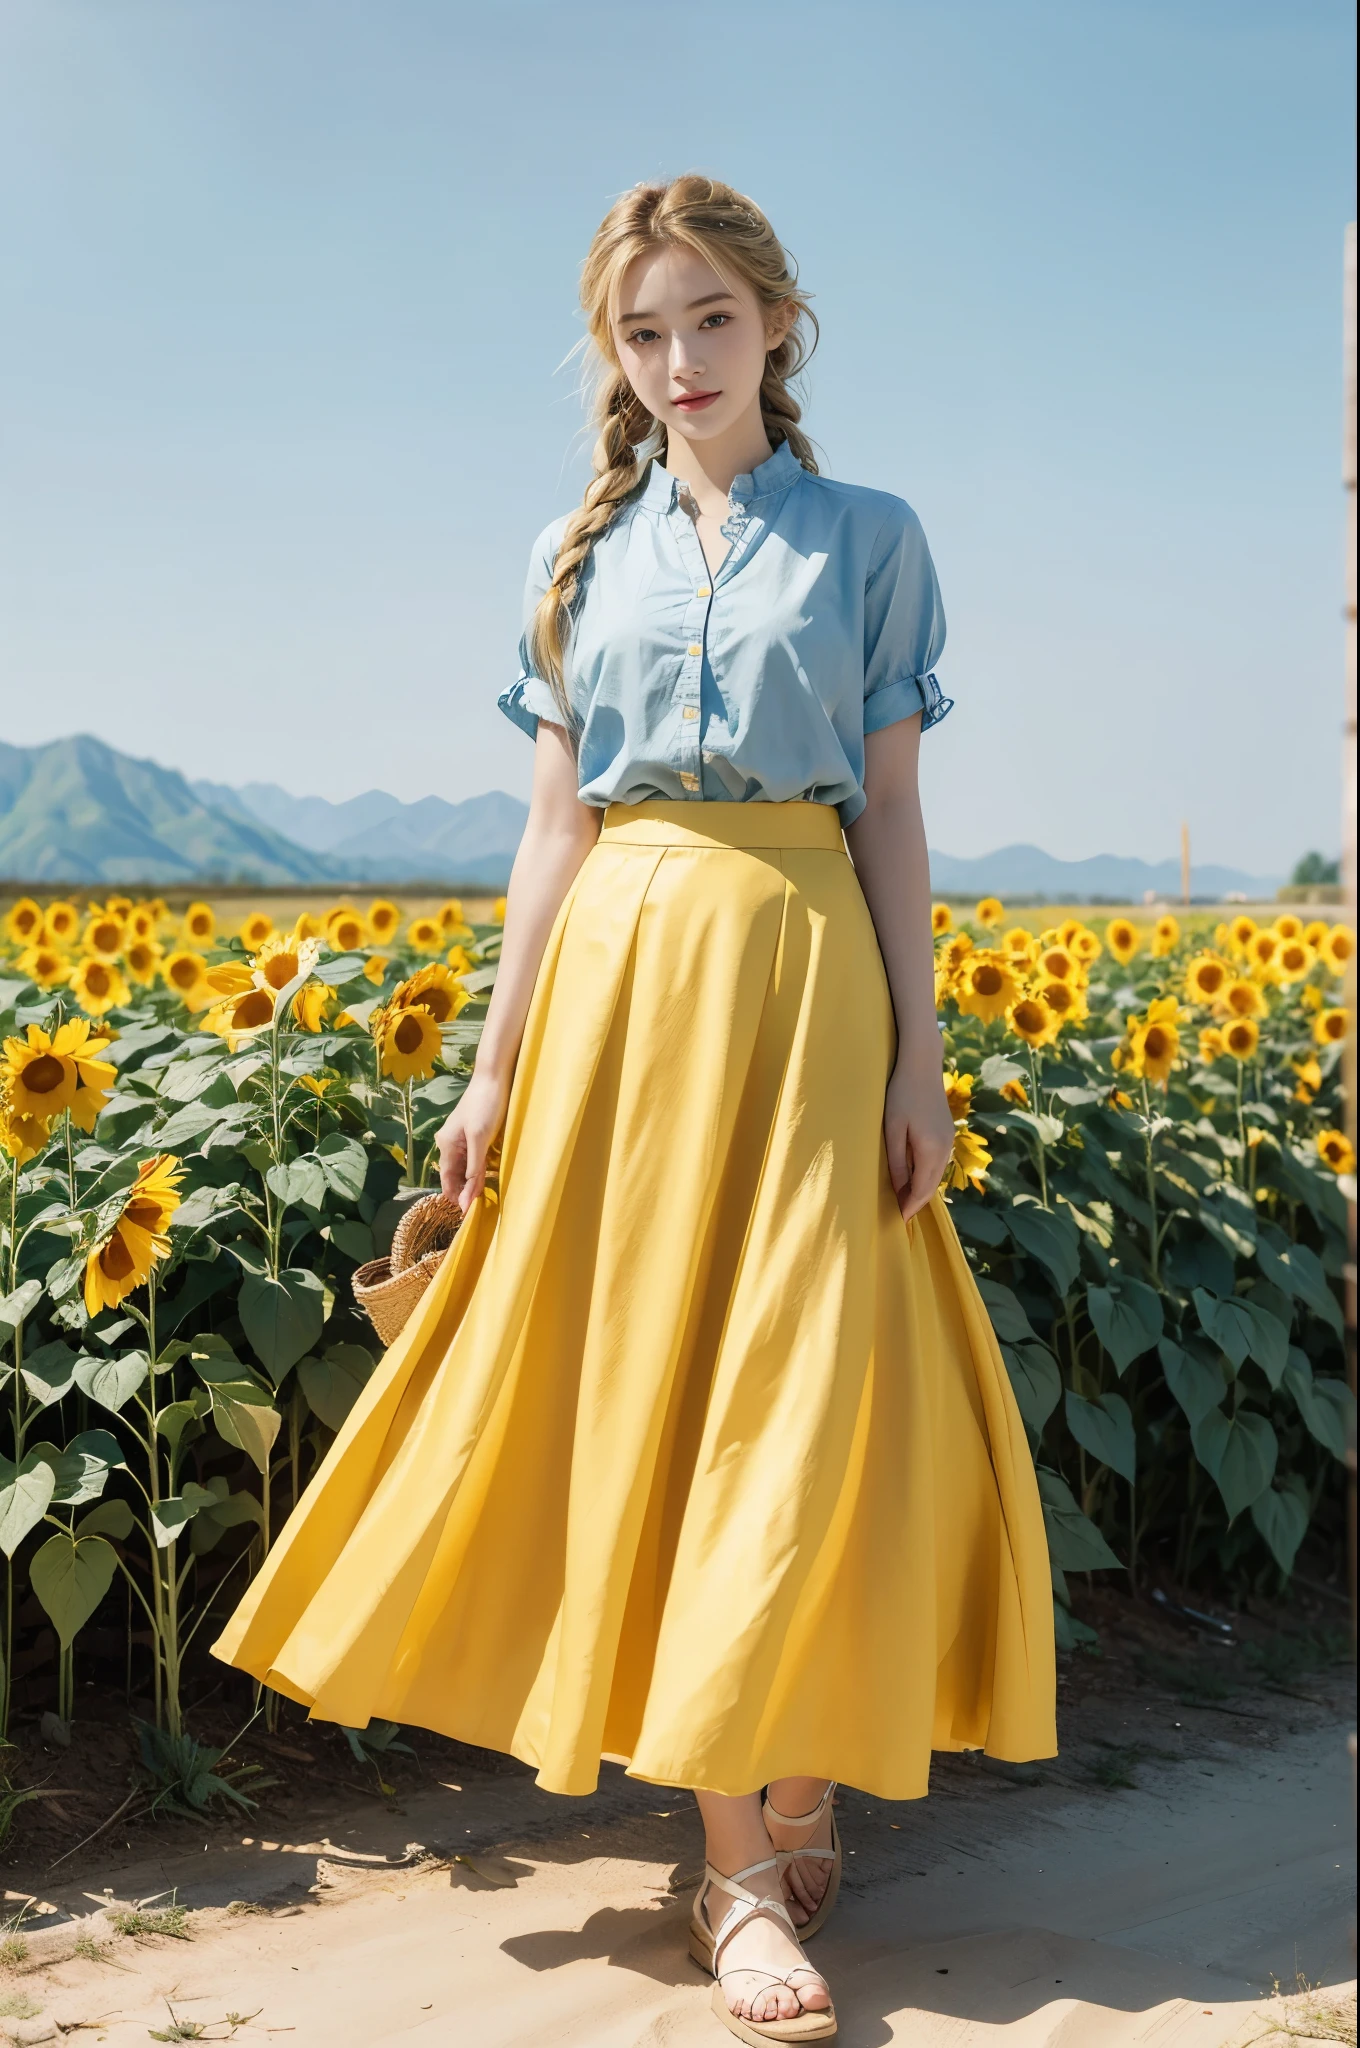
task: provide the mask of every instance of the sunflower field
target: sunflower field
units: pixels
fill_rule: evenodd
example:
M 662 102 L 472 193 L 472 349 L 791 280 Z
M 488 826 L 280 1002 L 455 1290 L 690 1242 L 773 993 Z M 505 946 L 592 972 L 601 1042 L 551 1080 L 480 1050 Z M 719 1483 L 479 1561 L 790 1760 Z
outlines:
M 347 1414 L 382 1348 L 350 1292 L 355 1267 L 387 1250 L 404 1205 L 438 1175 L 432 1138 L 463 1089 L 499 950 L 503 906 L 474 927 L 457 901 L 409 922 L 390 901 L 303 918 L 285 932 L 259 912 L 228 935 L 206 902 L 171 920 L 163 903 L 114 898 L 98 904 L 16 902 L 6 915 L 0 959 L 0 1536 L 6 1569 L 0 1628 L 0 1740 L 6 1734 L 14 1691 L 70 1720 L 76 1660 L 152 1699 L 156 1723 L 173 1737 L 182 1731 L 184 1661 L 209 1613 L 231 1603 Z
M 156 1724 L 174 1738 L 183 1728 L 186 1663 L 210 1616 L 219 1626 L 348 1414 L 381 1349 L 350 1290 L 355 1267 L 386 1251 L 405 1205 L 434 1179 L 433 1135 L 464 1088 L 499 953 L 503 905 L 475 926 L 457 902 L 407 921 L 396 904 L 344 905 L 280 931 L 259 911 L 229 931 L 206 902 L 172 918 L 161 901 L 17 902 L 7 913 L 0 953 L 0 1487 L 0 1740 L 14 1700 L 72 1718 L 77 1672 L 151 1700 Z M 1201 938 L 1164 916 L 1144 931 L 1124 917 L 1030 931 L 988 899 L 962 925 L 936 907 L 937 986 L 956 1136 L 948 1199 L 996 1329 L 1033 1447 L 1050 1535 L 1060 1640 L 1069 1647 L 1089 1634 L 1069 1610 L 1067 1574 L 1103 1570 L 1221 1589 L 1280 1591 L 1306 1541 L 1329 1563 L 1341 1539 L 1344 1453 L 1351 1424 L 1338 1291 L 1353 1154 L 1340 1126 L 1340 1064 L 1351 1021 L 1340 994 L 1355 940 L 1345 925 L 1241 918 Z

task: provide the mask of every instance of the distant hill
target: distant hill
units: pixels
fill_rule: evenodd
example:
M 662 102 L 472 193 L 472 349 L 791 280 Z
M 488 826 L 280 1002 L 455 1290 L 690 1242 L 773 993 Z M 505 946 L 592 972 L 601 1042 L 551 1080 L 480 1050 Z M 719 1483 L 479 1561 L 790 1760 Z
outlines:
M 315 796 L 295 797 L 274 784 L 249 784 L 239 789 L 202 781 L 193 785 L 199 796 L 219 809 L 262 823 L 328 860 L 332 873 L 373 882 L 399 882 L 424 879 L 504 884 L 528 816 L 527 804 L 495 790 L 454 804 L 434 795 L 409 804 L 375 789 L 339 804 Z
M 268 828 L 256 817 L 228 814 L 204 802 L 177 771 L 125 755 L 86 734 L 29 749 L 0 744 L 0 875 L 30 881 L 149 883 L 250 881 L 265 884 L 305 883 L 327 879 L 327 863 Z
M 1101 855 L 1078 861 L 1061 861 L 1032 845 L 1018 843 L 977 858 L 962 859 L 932 851 L 929 856 L 933 889 L 940 894 L 968 893 L 1042 897 L 1054 902 L 1099 900 L 1137 903 L 1150 891 L 1157 897 L 1178 898 L 1182 884 L 1179 860 L 1150 863 L 1135 858 Z M 1255 901 L 1274 897 L 1280 878 L 1253 875 L 1230 867 L 1204 863 L 1191 870 L 1194 896 L 1219 901 L 1237 892 Z

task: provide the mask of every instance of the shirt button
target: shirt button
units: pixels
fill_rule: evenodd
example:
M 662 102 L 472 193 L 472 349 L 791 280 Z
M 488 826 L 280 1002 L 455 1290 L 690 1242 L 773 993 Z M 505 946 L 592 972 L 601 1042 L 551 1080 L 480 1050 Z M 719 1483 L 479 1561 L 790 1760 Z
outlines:
M 711 594 L 711 587 L 707 585 L 697 587 L 696 596 L 702 599 L 708 598 Z
M 690 643 L 687 649 L 688 656 L 696 658 L 702 654 L 702 646 L 698 643 Z
M 688 721 L 696 720 L 699 715 L 697 707 L 691 706 L 684 706 L 682 713 L 682 718 Z

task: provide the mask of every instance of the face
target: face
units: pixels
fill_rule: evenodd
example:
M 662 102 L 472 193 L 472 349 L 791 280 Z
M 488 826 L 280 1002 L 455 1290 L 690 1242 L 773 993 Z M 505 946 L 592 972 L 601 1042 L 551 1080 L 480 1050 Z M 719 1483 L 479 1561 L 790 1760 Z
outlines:
M 729 286 L 704 258 L 676 247 L 638 258 L 625 273 L 613 332 L 622 369 L 641 401 L 667 431 L 693 441 L 715 439 L 756 410 L 767 353 L 783 339 L 795 311 L 790 305 L 768 318 L 750 288 L 738 277 Z

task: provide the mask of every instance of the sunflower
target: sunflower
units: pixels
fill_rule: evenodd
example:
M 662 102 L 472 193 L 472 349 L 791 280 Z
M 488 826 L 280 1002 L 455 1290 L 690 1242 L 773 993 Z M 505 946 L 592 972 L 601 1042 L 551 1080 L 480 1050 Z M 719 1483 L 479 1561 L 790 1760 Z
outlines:
M 1200 1029 L 1199 1036 L 1198 1055 L 1202 1064 L 1211 1065 L 1225 1054 L 1222 1029 L 1217 1026 L 1207 1026 Z
M 1226 987 L 1216 1008 L 1220 1013 L 1240 1017 L 1260 1017 L 1267 1014 L 1267 1005 L 1262 991 L 1253 982 L 1240 977 L 1231 981 Z
M 1277 956 L 1282 943 L 1278 935 L 1269 929 L 1260 929 L 1253 934 L 1246 949 L 1246 956 L 1254 973 L 1260 978 L 1267 978 L 1273 975 Z
M 1130 1017 L 1127 1024 L 1128 1038 L 1124 1063 L 1137 1075 L 1157 1085 L 1166 1086 L 1173 1067 L 1180 1055 L 1180 1034 L 1178 1026 L 1185 1019 L 1180 1007 L 1174 998 L 1161 998 L 1150 1004 L 1144 1018 Z
M 462 945 L 452 946 L 446 956 L 446 964 L 455 975 L 463 975 L 473 971 L 474 963 Z
M 50 1140 L 50 1126 L 47 1120 L 18 1111 L 9 1106 L 4 1089 L 0 1086 L 0 1148 L 20 1166 L 27 1164 L 44 1150 Z
M 1039 997 L 1057 1017 L 1061 1026 L 1079 1023 L 1086 1020 L 1089 1014 L 1088 1007 L 1080 987 L 1070 981 L 1050 978 L 1040 982 L 1036 991 Z
M 115 1007 L 120 1007 L 130 1002 L 130 988 L 117 964 L 92 956 L 83 960 L 70 977 L 69 986 L 80 1008 L 88 1015 L 98 1017 Z
M 507 900 L 506 896 L 500 896 L 493 901 L 491 916 L 493 922 L 503 924 L 507 913 Z
M 1214 948 L 1221 952 L 1227 950 L 1231 945 L 1231 927 L 1225 922 L 1220 922 L 1215 926 L 1214 935 Z
M 1314 950 L 1302 937 L 1283 939 L 1275 959 L 1275 971 L 1280 981 L 1286 984 L 1291 984 L 1302 980 L 1310 973 L 1318 958 Z
M 334 998 L 334 991 L 320 982 L 310 982 L 297 992 L 292 1001 L 292 1017 L 299 1029 L 309 1033 L 320 1032 L 326 1010 Z
M 67 981 L 71 971 L 69 962 L 63 953 L 49 943 L 41 942 L 30 945 L 19 955 L 17 963 L 20 973 L 43 989 L 49 989 Z
M 1084 929 L 1080 920 L 1075 918 L 1068 918 L 1058 929 L 1058 942 L 1069 950 L 1073 947 L 1077 934 Z
M 442 951 L 445 944 L 445 934 L 438 920 L 432 917 L 419 917 L 411 921 L 407 930 L 407 942 L 415 952 L 430 954 Z
M 56 1034 L 55 1049 L 74 1059 L 79 1085 L 70 1109 L 71 1122 L 87 1134 L 92 1133 L 99 1114 L 107 1105 L 116 1075 L 115 1065 L 101 1057 L 113 1040 L 99 1032 L 84 1018 L 67 1021 Z
M 1350 1010 L 1341 1006 L 1321 1011 L 1314 1019 L 1313 1036 L 1319 1045 L 1335 1044 L 1344 1042 L 1350 1031 L 1351 1017 Z
M 304 1074 L 298 1077 L 301 1086 L 320 1100 L 337 1083 L 338 1075 L 318 1076 L 311 1074 Z
M 1326 920 L 1314 919 L 1306 925 L 1302 934 L 1303 938 L 1316 949 L 1320 947 L 1322 941 L 1327 935 L 1331 928 Z
M 192 1012 L 206 1007 L 212 1000 L 213 995 L 206 981 L 206 963 L 202 954 L 189 949 L 177 949 L 160 962 L 160 972 L 164 983 L 178 993 Z
M 1029 1109 L 1030 1101 L 1024 1081 L 1018 1077 L 1003 1083 L 1000 1092 L 1002 1097 L 1018 1108 Z
M 75 905 L 62 899 L 48 905 L 43 921 L 47 937 L 53 944 L 68 945 L 73 941 L 79 929 L 80 915 Z
M 1316 1057 L 1310 1056 L 1305 1059 L 1292 1061 L 1291 1066 L 1298 1079 L 1298 1084 L 1294 1092 L 1294 1100 L 1310 1103 L 1323 1084 L 1323 1076 Z
M 104 907 L 109 913 L 125 921 L 134 907 L 132 899 L 121 895 L 113 895 L 106 899 Z
M 1020 992 L 1019 985 L 1005 954 L 985 948 L 971 953 L 960 970 L 955 990 L 955 998 L 961 1011 L 987 1022 L 1004 1015 Z
M 1281 940 L 1293 940 L 1302 936 L 1304 931 L 1304 921 L 1294 913 L 1283 913 L 1275 919 L 1272 928 Z
M 93 1249 L 85 1264 L 84 1296 L 87 1313 L 92 1317 L 122 1301 L 126 1295 L 147 1282 L 155 1263 L 169 1254 L 168 1225 L 182 1199 L 178 1187 L 184 1171 L 174 1155 L 162 1155 L 143 1162 L 110 1234 Z
M 431 1011 L 421 1003 L 407 1008 L 390 1008 L 383 1024 L 381 1064 L 383 1072 L 403 1084 L 415 1079 L 426 1080 L 432 1077 L 436 1060 L 443 1049 L 439 1025 Z
M 127 919 L 126 924 L 127 934 L 131 940 L 152 940 L 156 938 L 159 919 L 154 905 L 147 902 L 134 906 Z
M 1002 949 L 1013 963 L 1022 966 L 1030 965 L 1038 954 L 1038 942 L 1034 934 L 1026 927 L 1015 927 L 1006 932 L 1002 941 Z
M 320 946 L 318 940 L 299 937 L 296 927 L 292 934 L 274 933 L 266 940 L 252 960 L 248 972 L 250 980 L 256 988 L 267 989 L 276 994 L 300 974 L 309 974 L 319 958 Z M 210 970 L 208 979 L 216 984 L 215 978 L 221 970 Z
M 437 915 L 442 930 L 446 933 L 465 924 L 464 906 L 460 899 L 448 899 L 441 907 Z
M 948 905 L 943 903 L 935 903 L 932 908 L 931 922 L 933 937 L 940 938 L 951 932 L 953 928 L 953 914 Z
M 347 908 L 333 912 L 327 921 L 327 940 L 333 950 L 338 953 L 354 952 L 367 945 L 369 938 L 368 928 L 364 919 L 357 911 Z
M 200 948 L 212 945 L 216 932 L 216 918 L 211 906 L 201 901 L 188 905 L 181 922 L 181 933 L 184 944 Z
M 1260 1034 L 1258 1024 L 1253 1018 L 1242 1017 L 1234 1019 L 1223 1027 L 1223 1043 L 1226 1053 L 1242 1063 L 1252 1059 L 1258 1050 Z
M 986 929 L 996 929 L 1003 923 L 1005 913 L 1003 904 L 995 896 L 986 896 L 978 902 L 975 909 L 976 920 Z
M 235 1052 L 243 1039 L 273 1023 L 275 1008 L 274 991 L 251 984 L 243 990 L 228 994 L 213 1003 L 204 1016 L 199 1029 L 216 1035 L 226 1040 L 231 1051 Z
M 951 1116 L 956 1122 L 968 1116 L 971 1105 L 971 1095 L 974 1084 L 974 1076 L 949 1070 L 943 1076 L 946 1098 Z
M 1080 975 L 1080 967 L 1075 955 L 1065 945 L 1054 943 L 1046 946 L 1040 951 L 1037 964 L 1039 972 L 1045 980 L 1076 982 Z
M 139 938 L 129 941 L 124 952 L 123 963 L 128 976 L 141 987 L 150 987 L 156 979 L 161 949 L 154 941 Z
M 453 1020 L 470 999 L 453 970 L 442 963 L 435 963 L 419 970 L 397 988 L 390 1006 L 393 1010 L 420 1006 L 427 1010 L 439 1025 Z
M 1040 997 L 1030 995 L 1023 997 L 1012 1006 L 1007 1019 L 1009 1029 L 1036 1050 L 1057 1038 L 1061 1022 Z
M 107 909 L 88 920 L 82 938 L 83 948 L 88 955 L 108 961 L 117 959 L 123 948 L 126 937 L 126 927 L 123 919 L 110 913 Z
M 1181 939 L 1181 927 L 1178 919 L 1173 915 L 1166 913 L 1159 917 L 1156 922 L 1151 950 L 1153 957 L 1158 958 L 1165 957 L 1175 950 Z
M 375 987 L 381 985 L 385 979 L 390 957 L 380 954 L 370 954 L 363 969 L 364 978 Z
M 1301 1007 L 1308 1011 L 1316 1012 L 1326 1007 L 1326 999 L 1322 991 L 1316 984 L 1310 983 L 1301 988 L 1299 1000 Z
M 1186 971 L 1186 996 L 1192 1002 L 1207 1006 L 1213 1004 L 1222 994 L 1232 976 L 1232 969 L 1215 953 L 1204 953 L 1193 959 Z
M 326 931 L 326 920 L 308 912 L 301 912 L 295 922 L 294 935 L 298 940 L 324 938 Z
M 1355 950 L 1355 934 L 1351 927 L 1341 922 L 1331 926 L 1318 948 L 1322 958 L 1334 976 L 1340 977 L 1353 958 Z
M 947 1170 L 948 1184 L 956 1190 L 971 1185 L 977 1192 L 982 1190 L 987 1170 L 992 1162 L 992 1156 L 984 1141 L 964 1124 L 960 1124 L 956 1129 L 953 1151 Z
M 6 936 L 13 945 L 27 946 L 38 943 L 46 936 L 43 912 L 38 904 L 31 898 L 21 898 L 13 905 L 7 914 L 5 921 Z
M 1336 1129 L 1329 1129 L 1318 1133 L 1315 1142 L 1318 1153 L 1324 1164 L 1337 1175 L 1353 1173 L 1356 1165 L 1356 1154 L 1350 1141 L 1344 1132 Z
M 256 911 L 248 915 L 242 922 L 239 935 L 246 952 L 256 954 L 273 933 L 275 928 L 272 918 L 265 911 Z
M 401 910 L 394 902 L 379 898 L 370 904 L 366 920 L 374 940 L 380 943 L 388 943 L 394 938 L 401 921 Z
M 1081 925 L 1073 932 L 1068 948 L 1083 969 L 1089 969 L 1100 956 L 1103 950 L 1102 942 L 1097 935 L 1086 926 Z
M 20 1114 L 47 1120 L 69 1108 L 75 1096 L 79 1078 L 74 1058 L 64 1050 L 57 1050 L 56 1040 L 34 1022 L 28 1026 L 27 1041 L 14 1037 L 4 1040 L 4 1059 L 1 1068 L 8 1106 Z
M 1229 929 L 1231 945 L 1241 954 L 1245 954 L 1247 948 L 1258 927 L 1255 920 L 1248 915 L 1240 914 L 1232 920 Z

